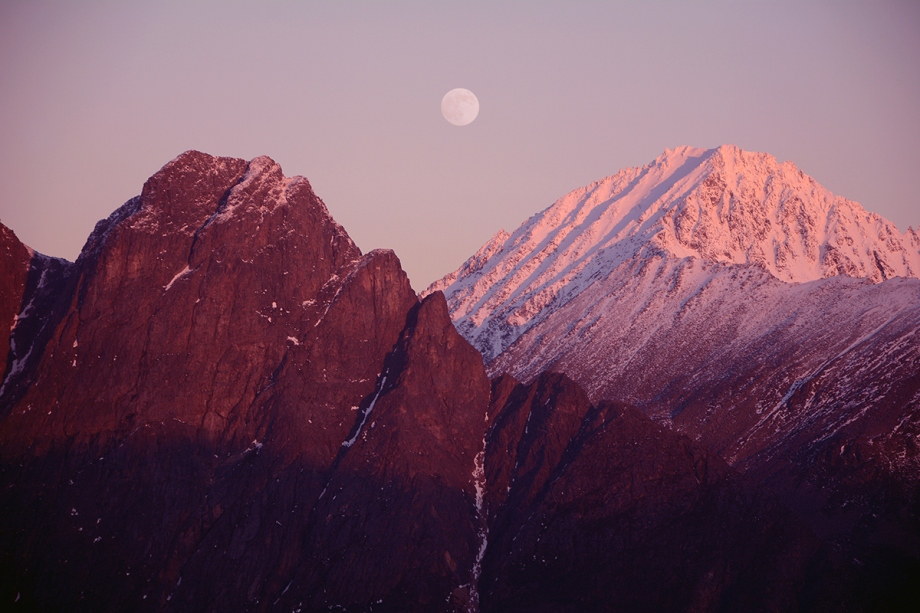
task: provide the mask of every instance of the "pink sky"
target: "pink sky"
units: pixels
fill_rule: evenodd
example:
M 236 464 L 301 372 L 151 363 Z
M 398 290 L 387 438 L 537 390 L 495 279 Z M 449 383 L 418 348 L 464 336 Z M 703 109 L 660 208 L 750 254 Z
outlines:
M 891 219 L 902 229 L 920 224 L 920 200 L 915 187 L 920 159 L 920 2 L 727 2 L 238 2 L 45 2 L 5 0 L 0 9 L 0 219 L 26 243 L 44 253 L 74 259 L 96 221 L 139 192 L 145 178 L 186 149 L 246 158 L 269 154 L 291 175 L 304 174 L 364 252 L 381 246 L 396 250 L 417 291 L 457 266 L 501 227 L 511 230 L 567 192 L 628 166 L 642 165 L 674 146 L 714 147 L 725 142 L 791 160 L 827 188 Z M 440 116 L 440 98 L 455 86 L 475 91 L 481 106 L 478 119 L 466 127 L 453 127 Z

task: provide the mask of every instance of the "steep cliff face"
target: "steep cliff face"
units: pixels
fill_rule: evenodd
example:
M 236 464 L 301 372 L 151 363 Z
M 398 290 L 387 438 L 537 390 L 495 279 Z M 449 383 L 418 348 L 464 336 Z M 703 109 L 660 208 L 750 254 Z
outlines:
M 368 590 L 348 592 L 351 598 L 385 598 L 398 590 L 403 603 L 445 598 L 468 578 L 475 554 L 477 515 L 472 495 L 473 462 L 483 437 L 489 386 L 478 354 L 453 331 L 444 304 L 420 306 L 394 254 L 383 250 L 363 256 L 301 178 L 287 179 L 268 157 L 248 162 L 189 152 L 170 162 L 147 182 L 142 193 L 96 227 L 78 261 L 60 315 L 46 319 L 54 326 L 21 396 L 3 395 L 8 414 L 0 425 L 5 490 L 3 554 L 18 590 L 29 588 L 28 601 L 53 608 L 77 595 L 104 608 L 148 607 L 265 608 L 287 587 L 286 597 L 330 606 L 346 593 L 330 589 L 344 572 L 361 575 Z M 380 566 L 395 575 L 374 575 L 375 558 L 362 567 L 346 565 L 328 583 L 327 597 L 312 591 L 324 557 L 304 559 L 304 542 L 333 538 L 313 512 L 323 490 L 337 482 L 334 473 L 363 474 L 365 485 L 351 497 L 359 508 L 377 500 L 381 479 L 404 492 L 420 472 L 429 477 L 428 499 L 467 519 L 459 548 L 446 536 L 455 560 L 428 552 L 456 575 L 424 589 L 395 581 L 412 575 L 416 551 Z M 388 414 L 393 425 L 371 431 L 422 435 L 404 424 L 425 418 L 430 438 L 426 457 L 390 444 L 372 472 L 356 458 L 376 436 L 350 445 L 364 421 L 371 426 Z M 359 516 L 343 514 L 345 536 L 327 544 L 363 551 L 352 531 L 364 525 Z M 435 374 L 422 351 L 443 345 L 443 355 Z M 411 399 L 367 419 L 372 403 L 385 407 L 402 393 Z M 461 403 L 450 415 L 428 408 L 420 401 Z M 399 515 L 413 529 L 410 500 Z M 22 288 L 22 280 L 10 274 L 8 285 Z M 390 382 L 383 366 L 391 353 Z M 383 531 L 394 544 L 400 532 Z M 457 444 L 457 450 L 437 443 L 443 439 Z M 448 395 L 451 384 L 466 392 Z M 411 471 L 398 458 L 416 463 Z M 451 479 L 440 480 L 448 465 Z
M 490 389 L 480 355 L 453 329 L 442 294 L 431 295 L 413 311 L 396 347 L 388 358 L 369 404 L 361 408 L 358 423 L 342 446 L 333 474 L 315 508 L 301 576 L 312 596 L 308 602 L 319 609 L 333 602 L 358 610 L 477 610 L 477 558 L 480 548 L 481 504 L 477 502 L 477 456 L 480 463 Z
M 3 378 L 0 384 L 0 417 L 5 416 L 8 409 L 26 388 L 30 372 L 41 356 L 41 349 L 47 341 L 62 309 L 62 298 L 68 295 L 71 287 L 74 267 L 72 263 L 35 252 L 21 243 L 12 231 L 0 224 L 0 307 L 0 347 L 9 348 L 0 358 L 0 366 L 3 370 Z
M 278 166 L 264 157 L 249 163 L 190 152 L 171 162 L 145 184 L 142 194 L 98 225 L 77 262 L 78 276 L 70 303 L 47 348 L 29 390 L 18 406 L 42 405 L 50 408 L 41 417 L 24 410 L 13 413 L 8 427 L 31 446 L 50 445 L 54 439 L 76 437 L 86 443 L 102 433 L 134 429 L 133 422 L 178 422 L 209 438 L 222 436 L 230 421 L 243 418 L 302 331 L 313 327 L 357 264 L 361 254 L 340 227 L 332 221 L 304 178 L 284 179 Z M 259 433 L 253 428 L 239 435 L 252 441 Z M 394 338 L 403 322 L 392 324 Z
M 0 280 L 3 284 L 0 288 L 0 347 L 15 351 L 15 347 L 10 344 L 10 336 L 23 309 L 23 300 L 31 256 L 30 250 L 21 243 L 12 231 L 0 223 Z M 0 351 L 0 364 L 5 378 L 12 365 L 9 360 L 9 354 L 5 351 Z

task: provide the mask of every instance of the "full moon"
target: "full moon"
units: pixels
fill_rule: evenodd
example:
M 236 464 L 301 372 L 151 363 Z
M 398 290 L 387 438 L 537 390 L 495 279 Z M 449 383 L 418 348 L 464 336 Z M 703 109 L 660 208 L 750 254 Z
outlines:
M 474 121 L 478 114 L 479 110 L 479 102 L 476 96 L 469 90 L 462 88 L 457 88 L 448 92 L 443 98 L 441 104 L 441 108 L 442 114 L 447 121 L 456 126 L 464 126 Z

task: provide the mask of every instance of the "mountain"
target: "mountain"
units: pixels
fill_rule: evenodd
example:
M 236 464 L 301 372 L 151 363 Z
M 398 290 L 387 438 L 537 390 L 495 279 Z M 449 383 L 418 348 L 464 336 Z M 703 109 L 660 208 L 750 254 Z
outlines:
M 368 603 L 387 598 L 393 611 L 403 604 L 442 598 L 469 580 L 479 542 L 473 483 L 474 457 L 481 447 L 489 385 L 477 353 L 455 334 L 445 312 L 419 302 L 393 252 L 375 251 L 363 256 L 302 177 L 286 178 L 268 157 L 247 161 L 188 152 L 169 163 L 146 183 L 142 192 L 98 225 L 45 313 L 30 369 L 7 368 L 0 423 L 3 486 L 2 537 L 5 600 L 39 608 L 221 610 L 266 609 L 280 598 L 288 606 Z M 415 402 L 412 435 L 419 445 L 452 436 L 454 444 L 434 462 L 401 445 L 370 467 L 360 459 L 406 429 L 396 398 L 413 392 L 416 353 L 432 346 L 451 347 L 444 359 L 441 385 L 465 390 L 445 397 L 426 387 L 426 402 Z M 383 502 L 383 488 L 400 502 L 377 517 L 376 547 L 357 546 L 366 538 L 350 531 L 369 528 L 358 509 Z M 16 275 L 4 280 L 12 304 L 22 292 L 23 250 L 8 231 L 4 236 Z M 432 525 L 428 518 L 447 509 L 455 521 Z M 331 510 L 346 523 L 327 527 L 321 510 Z M 407 542 L 418 543 L 397 560 L 389 558 Z M 16 339 L 23 318 L 8 318 Z M 463 361 L 479 364 L 479 380 Z M 304 546 L 315 539 L 326 543 L 326 548 Z M 418 574 L 432 579 L 416 584 Z
M 890 584 L 852 564 L 782 504 L 694 440 L 661 426 L 624 403 L 593 402 L 581 385 L 551 372 L 523 384 L 508 376 L 489 379 L 480 353 L 453 327 L 443 293 L 433 292 L 420 301 L 390 250 L 362 254 L 302 177 L 287 178 L 271 159 L 239 160 L 186 151 L 147 180 L 140 194 L 98 224 L 74 264 L 35 253 L 0 226 L 0 330 L 10 330 L 0 401 L 0 597 L 5 610 L 148 611 L 320 611 L 699 610 L 863 610 L 886 598 Z
M 920 237 L 912 228 L 904 235 L 880 216 L 867 212 L 856 203 L 833 195 L 789 162 L 780 164 L 769 154 L 751 153 L 726 145 L 710 150 L 683 147 L 667 151 L 645 167 L 624 169 L 615 175 L 572 192 L 526 222 L 511 235 L 501 230 L 455 272 L 434 283 L 427 291 L 445 291 L 458 329 L 478 347 L 489 362 L 552 312 L 628 262 L 662 256 L 668 259 L 755 266 L 781 281 L 799 283 L 841 275 L 880 281 L 897 276 L 916 278 L 920 275 Z
M 491 376 L 507 373 L 529 384 L 547 372 L 565 373 L 585 389 L 592 401 L 630 403 L 662 425 L 691 437 L 764 489 L 776 493 L 822 538 L 863 565 L 871 559 L 880 574 L 920 577 L 920 341 L 920 241 L 913 228 L 902 234 L 885 219 L 827 191 L 788 162 L 780 164 L 771 156 L 724 146 L 711 150 L 684 148 L 668 151 L 646 167 L 629 169 L 567 195 L 508 235 L 502 230 L 459 268 L 428 288 L 445 294 L 456 328 L 482 352 Z

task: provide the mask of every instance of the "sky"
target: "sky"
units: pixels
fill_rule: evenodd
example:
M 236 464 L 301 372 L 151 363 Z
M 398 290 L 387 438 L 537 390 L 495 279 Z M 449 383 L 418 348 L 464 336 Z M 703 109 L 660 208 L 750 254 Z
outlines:
M 189 149 L 248 159 L 268 154 L 290 175 L 303 175 L 361 249 L 393 248 L 417 291 L 456 268 L 502 227 L 510 231 L 569 191 L 630 166 L 642 166 L 676 145 L 711 148 L 726 143 L 790 160 L 828 189 L 888 218 L 902 230 L 920 225 L 920 103 L 920 3 L 912 1 L 578 1 L 305 1 L 63 2 L 4 0 L 0 3 L 0 220 L 32 248 L 73 261 L 96 222 L 139 193 L 145 180 L 171 159 Z M 472 90 L 481 102 L 479 116 L 468 126 L 452 126 L 440 114 L 442 95 L 457 86 Z

